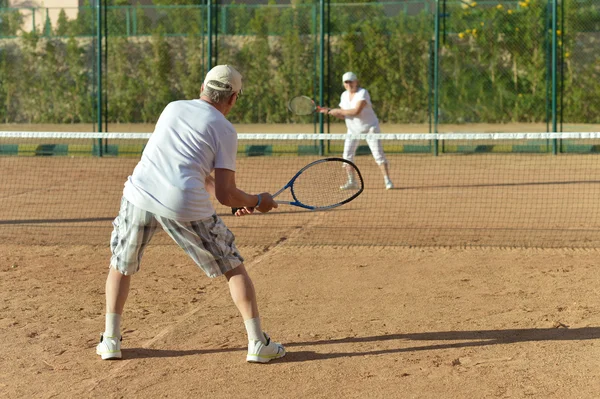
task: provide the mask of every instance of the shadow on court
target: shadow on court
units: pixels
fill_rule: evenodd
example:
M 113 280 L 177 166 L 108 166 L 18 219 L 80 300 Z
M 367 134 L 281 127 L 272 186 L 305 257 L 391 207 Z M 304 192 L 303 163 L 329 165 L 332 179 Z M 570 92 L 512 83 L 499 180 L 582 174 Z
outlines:
M 63 219 L 31 219 L 9 220 L 0 220 L 0 225 L 9 225 L 32 224 L 48 224 L 71 223 L 99 222 L 108 221 L 113 221 L 115 217 L 101 217 L 99 218 L 85 218 Z
M 577 329 L 561 328 L 492 330 L 431 332 L 421 333 L 396 334 L 362 337 L 353 337 L 312 341 L 292 342 L 283 343 L 288 350 L 286 357 L 277 361 L 290 362 L 310 361 L 348 357 L 378 355 L 458 348 L 479 347 L 492 345 L 525 342 L 554 341 L 574 341 L 596 339 L 600 338 L 600 327 L 586 327 Z M 295 351 L 290 348 L 307 346 L 348 344 L 393 341 L 405 341 L 463 341 L 459 342 L 438 343 L 431 345 L 407 346 L 399 348 L 390 348 L 366 351 L 322 353 L 311 351 Z M 236 348 L 228 348 L 193 350 L 168 350 L 137 348 L 123 350 L 125 359 L 177 357 L 229 352 L 245 351 L 247 347 L 238 347 Z
M 116 213 L 115 216 L 109 217 L 87 218 L 74 218 L 52 219 L 24 219 L 4 220 L 0 220 L 0 225 L 16 225 L 39 224 L 50 224 L 73 223 L 100 222 L 111 222 L 116 218 Z M 282 211 L 278 209 L 264 214 L 257 213 L 257 215 L 272 216 L 279 214 L 293 214 L 309 212 L 317 213 L 322 212 L 338 212 L 340 211 L 351 212 L 359 209 L 335 209 L 319 211 L 308 211 L 305 209 L 294 208 L 296 209 L 284 210 Z M 230 213 L 218 213 L 219 217 L 230 216 L 234 216 Z
M 531 186 L 560 185 L 568 185 L 591 184 L 596 184 L 600 183 L 600 180 L 583 180 L 579 181 L 560 181 L 538 182 L 507 183 L 480 184 L 464 185 L 459 184 L 455 185 L 447 185 L 425 186 L 412 186 L 402 187 L 403 190 L 423 190 L 434 189 L 457 188 L 476 188 L 499 187 L 508 187 Z
M 523 342 L 556 341 L 574 341 L 596 339 L 600 338 L 600 327 L 586 327 L 577 329 L 560 328 L 538 329 L 485 330 L 479 331 L 458 331 L 402 334 L 396 334 L 367 337 L 358 337 L 327 340 L 287 343 L 285 347 L 320 345 L 345 344 L 388 341 L 392 340 L 429 341 L 465 341 L 421 346 L 411 346 L 399 348 L 354 352 L 319 353 L 310 351 L 290 351 L 282 361 L 296 362 L 360 356 L 378 355 L 458 348 L 479 347 L 491 345 Z
M 186 356 L 201 355 L 216 353 L 235 352 L 247 350 L 247 347 L 240 347 L 238 348 L 201 349 L 197 350 L 175 350 L 161 349 L 139 348 L 135 348 L 123 349 L 123 358 L 127 360 L 128 359 L 161 358 L 180 357 Z

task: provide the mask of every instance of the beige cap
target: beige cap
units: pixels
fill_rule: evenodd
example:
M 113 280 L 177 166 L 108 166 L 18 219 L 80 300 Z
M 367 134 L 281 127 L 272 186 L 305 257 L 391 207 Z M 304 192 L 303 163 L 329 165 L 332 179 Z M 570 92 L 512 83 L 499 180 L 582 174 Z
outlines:
M 219 65 L 212 68 L 207 74 L 204 81 L 204 86 L 209 87 L 214 90 L 240 92 L 242 88 L 242 76 L 236 69 L 229 65 Z M 227 87 L 221 87 L 208 83 L 211 81 L 218 81 Z
M 354 81 L 358 80 L 356 74 L 355 74 L 352 72 L 345 72 L 343 76 L 343 83 L 349 81 Z

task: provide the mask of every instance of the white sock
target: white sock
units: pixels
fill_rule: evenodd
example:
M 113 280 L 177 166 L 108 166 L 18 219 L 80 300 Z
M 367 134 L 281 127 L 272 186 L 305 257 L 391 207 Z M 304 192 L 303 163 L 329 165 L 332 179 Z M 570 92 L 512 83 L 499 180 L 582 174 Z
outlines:
M 107 313 L 105 320 L 105 330 L 104 335 L 110 337 L 120 337 L 120 329 L 121 315 L 114 313 Z
M 245 326 L 248 336 L 249 341 L 261 341 L 266 344 L 266 340 L 264 334 L 261 327 L 260 318 L 256 318 L 250 319 L 244 321 Z
M 384 176 L 384 180 L 386 184 L 391 182 L 390 178 L 388 176 Z

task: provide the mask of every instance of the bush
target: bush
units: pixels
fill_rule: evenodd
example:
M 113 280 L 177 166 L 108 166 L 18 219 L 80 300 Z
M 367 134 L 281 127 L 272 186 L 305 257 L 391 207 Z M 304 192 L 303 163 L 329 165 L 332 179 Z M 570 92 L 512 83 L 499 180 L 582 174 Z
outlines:
M 324 79 L 325 105 L 337 106 L 342 87 L 340 76 L 347 70 L 353 70 L 371 94 L 377 114 L 383 123 L 427 123 L 431 101 L 430 84 L 432 76 L 431 54 L 434 19 L 428 10 L 412 15 L 403 12 L 391 12 L 382 4 L 332 4 L 325 68 L 320 71 L 319 12 L 315 3 L 299 3 L 292 6 L 254 6 L 232 5 L 219 11 L 220 30 L 215 51 L 219 63 L 234 64 L 244 74 L 244 94 L 230 116 L 234 123 L 280 123 L 311 122 L 310 118 L 293 116 L 286 109 L 287 102 L 296 95 L 307 95 L 319 100 L 320 73 Z M 481 4 L 473 2 L 448 3 L 444 40 L 440 43 L 439 84 L 440 123 L 490 122 L 495 123 L 544 121 L 548 118 L 551 34 L 547 4 L 542 0 Z M 208 66 L 205 6 L 165 7 L 153 15 L 152 8 L 115 6 L 109 9 L 108 63 L 103 66 L 103 88 L 108 99 L 108 120 L 112 123 L 154 122 L 168 101 L 197 97 Z M 95 35 L 95 11 L 87 1 L 76 20 L 69 21 L 62 12 L 52 36 L 43 38 L 33 33 L 5 40 L 0 52 L 0 117 L 6 123 L 90 123 L 96 120 L 97 46 Z M 559 32 L 559 56 L 564 58 L 563 116 L 569 123 L 600 123 L 600 60 L 595 42 L 598 29 L 598 4 L 588 1 L 568 2 L 564 9 L 565 32 Z M 16 32 L 21 23 L 15 15 L 8 18 L 19 23 L 2 24 L 1 28 Z M 124 15 L 135 16 L 136 23 L 123 28 Z M 136 32 L 153 33 L 145 36 L 132 36 Z

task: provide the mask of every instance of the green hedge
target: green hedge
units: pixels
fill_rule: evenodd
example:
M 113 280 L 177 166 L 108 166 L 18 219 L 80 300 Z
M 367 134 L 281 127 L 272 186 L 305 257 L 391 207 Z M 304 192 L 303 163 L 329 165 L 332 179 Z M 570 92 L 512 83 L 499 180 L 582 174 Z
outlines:
M 440 123 L 487 122 L 540 122 L 548 119 L 548 75 L 549 39 L 547 2 L 539 0 L 525 0 L 521 2 L 472 2 L 449 3 L 440 48 Z M 388 3 L 383 4 L 332 4 L 328 56 L 323 73 L 328 86 L 324 88 L 328 104 L 335 106 L 343 89 L 340 81 L 343 71 L 353 70 L 369 90 L 379 117 L 385 123 L 427 123 L 431 104 L 429 87 L 432 76 L 431 54 L 434 20 L 430 8 L 417 13 L 390 12 Z M 207 42 L 203 7 L 162 7 L 152 17 L 147 7 L 109 8 L 114 15 L 109 26 L 108 50 L 104 84 L 108 106 L 108 121 L 112 123 L 153 123 L 168 101 L 197 97 L 207 65 Z M 319 23 L 315 4 L 300 4 L 293 7 L 268 7 L 230 6 L 218 16 L 221 25 L 216 52 L 220 63 L 231 63 L 244 73 L 245 87 L 244 95 L 230 116 L 235 123 L 279 123 L 310 122 L 309 117 L 293 117 L 286 109 L 287 101 L 295 95 L 305 94 L 316 98 L 319 92 Z M 23 33 L 11 39 L 4 39 L 0 51 L 0 120 L 5 123 L 88 123 L 96 121 L 96 44 L 91 34 L 94 20 L 93 9 L 83 7 L 78 19 L 70 22 L 63 14 L 51 32 Z M 560 54 L 565 59 L 563 110 L 564 121 L 571 123 L 600 123 L 600 57 L 597 48 L 599 6 L 589 0 L 568 3 L 564 12 L 565 32 L 560 32 Z M 152 35 L 132 36 L 133 27 L 115 16 L 137 13 L 136 29 Z M 14 13 L 10 27 L 19 22 Z

